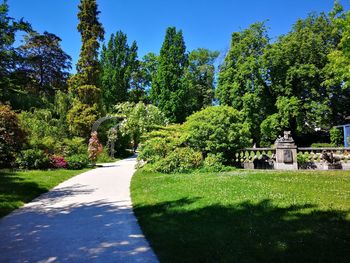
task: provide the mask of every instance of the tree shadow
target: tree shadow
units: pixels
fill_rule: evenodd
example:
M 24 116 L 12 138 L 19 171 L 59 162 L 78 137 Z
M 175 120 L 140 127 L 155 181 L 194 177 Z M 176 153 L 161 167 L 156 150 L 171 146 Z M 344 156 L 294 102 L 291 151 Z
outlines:
M 19 176 L 17 176 L 15 172 L 4 171 L 0 171 L 0 182 L 1 180 L 0 189 L 0 218 L 4 216 L 20 206 L 22 203 L 26 203 L 30 201 L 34 198 L 48 191 L 48 189 L 41 187 L 35 182 L 28 182 Z
M 142 229 L 158 256 L 161 262 L 350 262 L 350 222 L 347 218 L 349 211 L 330 210 L 326 211 L 320 210 L 314 204 L 295 205 L 284 207 L 274 206 L 271 200 L 263 200 L 258 203 L 243 202 L 235 205 L 214 204 L 198 208 L 194 203 L 199 199 L 184 199 L 160 203 L 153 205 L 141 205 L 133 207 Z
M 67 187 L 60 187 L 45 194 L 0 220 L 0 231 L 1 235 L 0 244 L 0 262 L 155 262 L 156 258 L 143 237 L 133 213 L 129 200 L 114 201 L 102 199 L 93 201 L 75 202 L 76 198 L 88 200 L 90 195 L 95 189 L 77 185 Z

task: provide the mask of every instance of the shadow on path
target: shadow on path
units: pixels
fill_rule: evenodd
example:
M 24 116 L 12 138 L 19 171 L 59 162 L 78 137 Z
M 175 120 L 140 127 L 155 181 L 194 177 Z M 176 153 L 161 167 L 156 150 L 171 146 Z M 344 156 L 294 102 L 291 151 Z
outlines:
M 58 187 L 36 199 L 0 220 L 0 262 L 158 262 L 142 234 L 132 211 L 128 189 L 130 179 L 133 172 L 133 163 L 126 163 L 122 161 L 115 167 L 96 169 L 80 175 L 65 182 Z

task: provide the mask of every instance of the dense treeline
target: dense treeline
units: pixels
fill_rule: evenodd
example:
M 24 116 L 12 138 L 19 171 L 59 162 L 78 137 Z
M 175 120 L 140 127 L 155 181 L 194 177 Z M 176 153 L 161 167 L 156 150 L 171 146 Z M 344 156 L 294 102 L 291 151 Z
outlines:
M 349 59 L 347 52 L 349 45 L 347 38 L 349 23 L 349 13 L 344 13 L 340 5 L 336 4 L 334 9 L 329 15 L 323 14 L 311 14 L 305 19 L 299 19 L 294 25 L 291 31 L 274 42 L 270 42 L 265 25 L 261 23 L 254 24 L 244 31 L 233 33 L 230 48 L 220 71 L 216 94 L 221 104 L 231 106 L 243 112 L 247 123 L 250 125 L 254 141 L 263 145 L 269 145 L 284 130 L 289 129 L 303 143 L 311 138 L 315 141 L 324 132 L 329 130 L 333 125 L 345 123 L 350 114 L 350 90 L 348 86 L 348 74 L 347 70 Z
M 307 18 L 296 21 L 289 33 L 271 42 L 265 23 L 257 22 L 246 29 L 232 34 L 230 47 L 216 75 L 216 61 L 220 52 L 199 48 L 188 52 L 182 31 L 174 27 L 167 28 L 159 54 L 149 53 L 139 59 L 137 41 L 129 41 L 125 32 L 117 31 L 107 38 L 99 18 L 100 13 L 96 0 L 80 0 L 77 29 L 81 36 L 81 48 L 75 74 L 71 75 L 71 57 L 62 50 L 59 37 L 50 32 L 37 33 L 28 22 L 9 17 L 7 3 L 0 4 L 0 103 L 4 105 L 1 126 L 8 125 L 11 108 L 20 114 L 12 127 L 18 127 L 17 134 L 26 134 L 28 138 L 23 141 L 25 150 L 40 150 L 46 154 L 67 156 L 85 154 L 82 146 L 90 136 L 92 124 L 99 118 L 106 115 L 121 115 L 129 117 L 116 131 L 116 123 L 110 122 L 101 127 L 99 138 L 109 145 L 114 141 L 119 150 L 137 146 L 144 131 L 150 131 L 152 126 L 170 123 L 184 123 L 190 115 L 213 105 L 220 105 L 233 108 L 235 113 L 239 114 L 238 119 L 244 127 L 244 140 L 247 144 L 270 145 L 283 130 L 290 129 L 299 142 L 306 144 L 322 140 L 332 126 L 345 123 L 350 115 L 350 36 L 350 12 L 344 12 L 337 2 L 329 14 L 310 14 Z M 0 143 L 5 150 L 6 138 L 16 133 L 1 127 Z M 17 33 L 21 31 L 25 33 L 22 43 L 15 47 Z M 219 110 L 221 118 L 225 122 L 224 112 Z M 8 160 L 15 158 L 12 152 Z M 150 121 L 144 122 L 145 115 Z M 210 114 L 217 110 L 209 109 Z M 17 146 L 10 148 L 20 150 Z M 205 156 L 211 152 L 204 151 Z

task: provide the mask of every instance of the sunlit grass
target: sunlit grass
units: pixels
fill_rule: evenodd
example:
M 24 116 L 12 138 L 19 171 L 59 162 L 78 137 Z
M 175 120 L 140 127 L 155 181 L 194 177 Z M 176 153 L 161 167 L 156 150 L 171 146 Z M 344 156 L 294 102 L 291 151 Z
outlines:
M 251 171 L 240 170 L 222 173 L 199 173 L 170 175 L 141 171 L 137 172 L 132 181 L 132 198 L 135 212 L 143 230 L 162 262 L 310 262 L 350 262 L 350 171 L 303 172 Z
M 0 217 L 1 217 L 20 207 L 25 203 L 30 201 L 41 194 L 46 192 L 60 183 L 70 178 L 87 170 L 87 169 L 83 170 L 59 170 L 43 171 L 39 170 L 29 171 L 15 171 L 0 170 Z

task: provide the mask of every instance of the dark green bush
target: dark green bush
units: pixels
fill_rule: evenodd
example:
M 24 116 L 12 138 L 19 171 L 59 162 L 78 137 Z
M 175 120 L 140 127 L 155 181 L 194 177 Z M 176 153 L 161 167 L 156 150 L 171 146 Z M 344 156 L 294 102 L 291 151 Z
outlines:
M 202 152 L 203 156 L 205 156 L 210 153 L 215 154 L 221 154 L 225 163 L 229 163 L 229 160 L 233 157 L 234 152 L 251 144 L 249 129 L 248 125 L 244 124 L 242 117 L 240 112 L 233 108 L 228 106 L 212 106 L 193 114 L 194 115 L 189 116 L 185 124 L 186 134 L 186 141 L 190 147 Z
M 16 153 L 20 151 L 26 141 L 26 134 L 21 127 L 16 113 L 12 111 L 10 107 L 6 105 L 0 105 L 0 168 L 8 167 L 12 166 L 15 159 Z
M 66 160 L 68 164 L 68 169 L 76 170 L 86 168 L 89 164 L 90 162 L 87 155 L 85 154 L 77 154 L 70 156 L 66 158 Z
M 16 160 L 16 163 L 20 169 L 46 169 L 50 167 L 50 162 L 48 157 L 45 153 L 45 152 L 39 149 L 27 149 L 29 150 L 25 150 L 21 151 Z
M 202 164 L 202 154 L 188 147 L 182 148 L 177 148 L 164 158 L 155 163 L 154 170 L 158 172 L 168 173 L 172 173 L 179 172 L 181 173 L 190 171 L 201 166 Z

